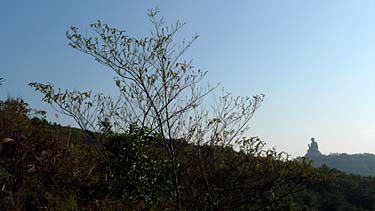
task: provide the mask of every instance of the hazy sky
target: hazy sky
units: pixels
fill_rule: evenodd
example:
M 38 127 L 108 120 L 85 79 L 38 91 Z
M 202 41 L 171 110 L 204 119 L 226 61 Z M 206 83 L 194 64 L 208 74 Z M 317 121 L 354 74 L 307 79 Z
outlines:
M 26 85 L 31 81 L 52 82 L 58 87 L 73 89 L 88 90 L 92 89 L 106 93 L 111 93 L 115 90 L 112 82 L 113 74 L 88 56 L 68 47 L 65 33 L 72 24 L 84 30 L 89 30 L 88 25 L 99 19 L 112 26 L 124 29 L 133 36 L 146 36 L 150 26 L 147 17 L 147 9 L 158 6 L 168 22 L 173 24 L 177 19 L 188 22 L 180 35 L 188 38 L 196 33 L 201 36 L 186 56 L 194 59 L 195 66 L 208 71 L 208 80 L 212 83 L 219 82 L 229 91 L 236 95 L 252 95 L 262 93 L 266 95 L 265 101 L 252 120 L 251 134 L 260 136 L 270 146 L 274 146 L 279 150 L 284 150 L 296 156 L 304 154 L 312 136 L 316 138 L 323 153 L 338 152 L 366 152 L 375 153 L 375 1 L 328 0 L 260 0 L 256 1 L 202 0 L 198 1 L 186 0 L 133 0 L 104 1 L 84 0 L 45 1 L 31 0 L 0 0 L 0 76 L 7 78 L 0 90 L 0 98 L 4 100 L 7 96 L 22 97 L 33 107 L 50 111 L 50 119 L 66 124 L 70 121 L 60 116 L 57 120 L 49 106 L 40 101 L 42 96 Z

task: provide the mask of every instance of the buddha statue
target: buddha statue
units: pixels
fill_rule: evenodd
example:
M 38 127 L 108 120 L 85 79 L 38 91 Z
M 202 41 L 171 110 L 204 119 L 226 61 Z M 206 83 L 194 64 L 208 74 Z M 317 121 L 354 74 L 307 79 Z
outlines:
M 305 157 L 314 158 L 322 156 L 322 153 L 319 151 L 318 144 L 313 137 L 312 139 L 311 137 L 311 143 L 307 146 L 309 147 L 307 152 L 305 156 Z

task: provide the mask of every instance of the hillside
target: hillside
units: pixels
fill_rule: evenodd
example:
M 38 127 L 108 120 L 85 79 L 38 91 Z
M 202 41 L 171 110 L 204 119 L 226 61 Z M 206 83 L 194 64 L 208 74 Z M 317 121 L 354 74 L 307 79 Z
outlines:
M 159 138 L 151 136 L 141 138 L 143 131 L 132 125 L 126 134 L 111 134 L 100 140 L 87 139 L 86 133 L 80 130 L 49 123 L 43 118 L 43 112 L 31 109 L 23 100 L 10 99 L 6 101 L 0 101 L 0 132 L 3 137 L 14 137 L 14 142 L 0 143 L 0 184 L 2 188 L 0 192 L 0 209 L 5 210 L 37 210 L 42 208 L 68 210 L 174 210 L 176 206 L 174 191 L 175 184 L 173 176 L 174 163 L 168 160 Z M 257 138 L 252 138 L 243 144 L 239 152 L 230 147 L 211 145 L 198 146 L 182 140 L 174 140 L 174 145 L 177 155 L 181 181 L 179 188 L 183 210 L 368 210 L 373 210 L 375 206 L 375 179 L 350 175 L 326 167 L 312 168 L 305 163 L 284 158 L 283 153 L 267 150 L 259 150 L 265 144 Z
M 308 150 L 305 156 L 313 160 L 316 167 L 319 167 L 325 165 L 330 168 L 334 168 L 344 172 L 352 174 L 356 174 L 364 176 L 375 176 L 375 155 L 368 153 L 354 154 L 338 153 L 334 153 L 327 155 L 321 154 L 316 143 L 313 139 L 312 142 L 309 146 Z
M 172 140 L 177 159 L 171 161 L 158 134 L 149 134 L 146 129 L 141 129 L 134 125 L 130 125 L 126 133 L 93 134 L 47 122 L 44 118 L 45 112 L 32 109 L 22 99 L 9 99 L 0 103 L 0 140 L 10 136 L 14 141 L 0 143 L 0 209 L 5 210 L 37 210 L 42 208 L 66 210 L 78 209 L 91 210 L 174 210 L 180 206 L 187 210 L 227 209 L 234 210 L 251 210 L 275 207 L 282 209 L 291 205 L 292 195 L 304 189 L 306 181 L 314 181 L 307 164 L 285 159 L 282 154 L 259 148 L 263 143 L 257 138 L 252 138 L 243 143 L 241 152 L 237 152 L 230 146 L 226 147 L 210 144 L 199 146 L 180 140 Z M 175 187 L 180 195 L 181 205 L 176 205 Z M 179 186 L 175 180 L 175 168 L 178 163 Z

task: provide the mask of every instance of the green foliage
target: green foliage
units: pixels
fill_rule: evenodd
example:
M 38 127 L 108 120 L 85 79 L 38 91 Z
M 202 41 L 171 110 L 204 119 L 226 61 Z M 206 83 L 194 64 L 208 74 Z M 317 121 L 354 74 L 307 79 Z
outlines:
M 311 210 L 375 210 L 375 178 L 371 177 L 363 177 L 355 175 L 346 174 L 334 169 L 329 169 L 326 165 L 320 168 L 315 170 L 317 174 L 320 174 L 320 177 L 326 179 L 319 180 L 309 183 L 308 188 L 302 192 L 294 196 L 294 201 L 300 209 Z
M 252 210 L 265 209 L 285 205 L 288 197 L 292 193 L 301 191 L 305 188 L 304 183 L 312 178 L 311 170 L 308 163 L 300 162 L 286 159 L 284 155 L 273 150 L 267 150 L 263 149 L 264 143 L 255 137 L 243 141 L 243 147 L 246 151 L 237 152 L 231 147 L 211 146 L 209 145 L 189 147 L 184 148 L 186 157 L 182 163 L 183 175 L 182 179 L 187 186 L 182 186 L 183 199 L 186 210 L 219 210 L 223 209 L 228 210 Z M 196 157 L 200 159 L 190 159 Z
M 91 151 L 82 147 L 73 142 L 77 140 L 81 133 L 79 130 L 50 125 L 44 118 L 45 112 L 37 111 L 32 109 L 21 99 L 9 99 L 6 101 L 0 101 L 0 131 L 4 136 L 13 138 L 15 142 L 2 143 L 0 161 L 2 171 L 7 173 L 6 183 L 2 185 L 2 193 L 4 201 L 0 205 L 0 209 L 7 210 L 16 208 L 30 210 L 45 207 L 57 207 L 76 203 L 65 201 L 72 197 L 72 192 L 84 184 L 95 157 L 90 157 Z
M 314 158 L 314 164 L 318 167 L 324 165 L 324 164 L 331 168 L 335 168 L 341 171 L 354 174 L 358 174 L 364 176 L 375 176 L 375 155 L 367 153 L 359 154 L 351 154 L 353 155 L 343 153 L 339 154 L 340 153 L 335 153 L 326 155 Z
M 108 189 L 111 196 L 115 199 L 122 199 L 128 203 L 131 207 L 142 202 L 149 208 L 156 204 L 162 199 L 166 201 L 172 197 L 173 189 L 173 181 L 171 177 L 173 171 L 173 166 L 168 159 L 161 156 L 155 156 L 154 152 L 156 147 L 158 135 L 149 135 L 148 130 L 139 128 L 135 125 L 131 125 L 127 133 L 109 135 L 104 145 L 106 155 L 106 159 L 104 163 L 107 168 L 109 180 L 108 185 Z
M 3 136 L 15 138 L 17 144 L 8 147 L 15 147 L 15 153 L 11 154 L 0 151 L 0 209 L 5 210 L 21 209 L 26 210 L 45 209 L 56 209 L 69 210 L 80 209 L 109 210 L 172 210 L 176 208 L 175 181 L 174 173 L 176 164 L 171 162 L 167 153 L 164 149 L 160 134 L 150 132 L 133 124 L 123 134 L 110 134 L 105 136 L 101 151 L 97 151 L 94 145 L 85 143 L 85 133 L 79 130 L 50 124 L 44 120 L 32 109 L 22 100 L 9 99 L 1 102 L 0 113 L 0 130 Z M 182 140 L 174 140 L 179 168 L 178 175 L 180 179 L 179 188 L 182 210 L 375 210 L 375 178 L 350 175 L 324 166 L 318 169 L 311 168 L 308 161 L 291 160 L 283 153 L 265 149 L 265 143 L 256 137 L 238 141 L 239 151 L 230 146 L 213 145 L 208 143 L 203 145 L 195 145 Z
M 107 134 L 102 141 L 102 149 L 98 151 L 93 144 L 84 142 L 85 134 L 80 130 L 53 125 L 31 114 L 33 110 L 23 101 L 10 99 L 2 103 L 0 121 L 0 131 L 6 136 L 17 135 L 14 156 L 2 154 L 1 158 L 0 179 L 2 189 L 1 193 L 0 206 L 1 210 L 18 209 L 104 209 L 167 210 L 176 208 L 176 192 L 175 167 L 178 166 L 179 188 L 181 208 L 186 210 L 197 209 L 203 210 L 224 209 L 241 209 L 246 210 L 283 206 L 287 203 L 292 204 L 287 196 L 303 187 L 303 182 L 311 175 L 304 163 L 285 159 L 284 155 L 271 150 L 263 150 L 264 143 L 255 138 L 242 141 L 242 151 L 238 152 L 231 147 L 207 144 L 201 146 L 189 143 L 182 139 L 175 140 L 176 164 L 171 160 L 163 145 L 163 139 L 159 133 L 150 133 L 149 129 L 137 127 L 134 123 L 122 134 Z M 23 125 L 23 131 L 11 123 Z
M 8 136 L 14 138 L 12 139 L 24 140 L 28 138 L 33 135 L 31 118 L 42 119 L 40 120 L 44 121 L 46 113 L 45 111 L 35 110 L 29 108 L 28 104 L 21 99 L 13 99 L 11 98 L 5 101 L 0 101 L 0 117 L 1 115 L 0 125 L 2 133 L 6 133 Z

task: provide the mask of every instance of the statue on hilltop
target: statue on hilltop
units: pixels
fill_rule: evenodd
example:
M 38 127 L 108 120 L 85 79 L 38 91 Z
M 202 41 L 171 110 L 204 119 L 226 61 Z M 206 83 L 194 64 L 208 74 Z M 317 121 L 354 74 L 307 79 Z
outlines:
M 318 148 L 318 144 L 313 137 L 312 139 L 311 137 L 311 144 L 308 145 L 308 147 L 309 147 L 307 152 L 305 156 L 306 157 L 310 158 L 314 158 L 322 156 L 322 154 L 319 150 Z
M 316 149 L 318 149 L 318 145 L 314 138 L 312 136 L 311 140 L 311 144 L 308 145 L 309 149 L 311 148 Z

